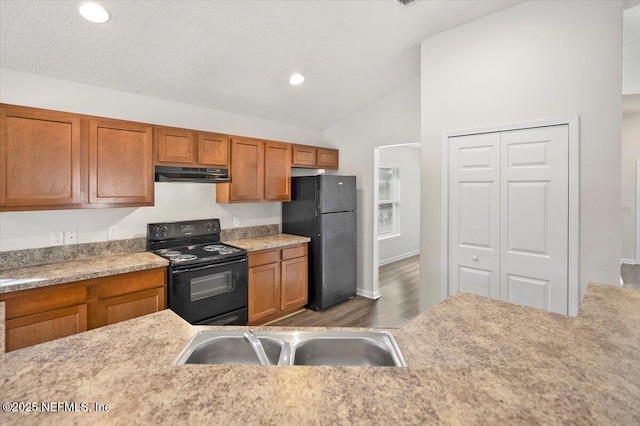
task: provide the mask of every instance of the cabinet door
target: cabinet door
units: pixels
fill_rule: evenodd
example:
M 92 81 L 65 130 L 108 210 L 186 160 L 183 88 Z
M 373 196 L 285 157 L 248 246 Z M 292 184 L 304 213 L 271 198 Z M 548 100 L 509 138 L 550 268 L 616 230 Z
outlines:
M 317 166 L 321 168 L 334 169 L 338 169 L 339 163 L 339 151 L 335 149 L 317 148 Z
M 316 148 L 311 146 L 299 145 L 293 145 L 292 150 L 292 166 L 301 167 L 308 167 L 312 168 L 316 166 Z
M 31 315 L 6 321 L 6 346 L 5 350 L 8 352 L 81 332 L 87 330 L 87 304 L 79 305 Z
M 174 163 L 190 165 L 194 162 L 194 134 L 191 130 L 163 127 L 156 127 L 156 134 L 157 139 L 156 146 L 156 163 Z
M 282 261 L 281 266 L 281 310 L 287 310 L 293 308 L 304 306 L 308 300 L 308 283 L 307 278 L 308 256 L 296 258 Z
M 264 196 L 264 142 L 257 140 L 247 138 L 233 137 L 231 144 L 231 164 L 230 173 L 231 177 L 230 190 L 230 201 L 261 201 Z
M 95 323 L 98 327 L 115 323 L 127 320 L 160 311 L 165 307 L 165 288 L 157 288 L 149 290 L 124 295 L 103 300 L 98 302 L 96 312 L 96 319 Z
M 265 142 L 265 158 L 264 199 L 274 201 L 291 201 L 291 145 L 287 143 L 273 142 Z
M 89 141 L 89 202 L 96 204 L 123 204 L 133 206 L 140 206 L 153 205 L 154 185 L 152 153 L 153 145 L 152 127 L 144 124 L 102 119 L 92 119 L 89 123 L 90 136 Z
M 249 299 L 248 303 L 249 311 L 249 324 L 252 324 L 259 320 L 275 314 L 279 311 L 280 301 L 280 263 L 274 263 L 256 267 L 249 268 Z
M 228 157 L 229 151 L 228 147 L 229 143 L 227 135 L 198 132 L 197 149 L 197 163 L 200 165 L 226 167 L 228 166 Z
M 13 207 L 22 207 L 21 210 L 27 210 L 31 207 L 76 205 L 80 202 L 81 180 L 80 157 L 81 143 L 80 118 L 71 114 L 29 108 L 2 106 L 0 110 L 0 182 L 0 206 Z

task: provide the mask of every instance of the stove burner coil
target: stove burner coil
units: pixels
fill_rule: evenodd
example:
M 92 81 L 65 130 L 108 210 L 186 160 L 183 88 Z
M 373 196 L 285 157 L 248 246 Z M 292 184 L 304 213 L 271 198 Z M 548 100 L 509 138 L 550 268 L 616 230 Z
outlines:
M 173 261 L 187 261 L 197 259 L 197 257 L 196 255 L 186 254 L 178 254 L 168 257 Z
M 223 245 L 215 244 L 217 245 L 208 245 L 203 248 L 203 250 L 210 252 L 213 251 L 220 251 L 225 249 L 227 247 Z

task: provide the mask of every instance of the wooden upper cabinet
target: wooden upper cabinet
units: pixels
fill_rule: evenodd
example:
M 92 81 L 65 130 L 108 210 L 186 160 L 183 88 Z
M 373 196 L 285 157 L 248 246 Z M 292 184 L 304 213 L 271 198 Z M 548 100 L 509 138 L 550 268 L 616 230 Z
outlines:
M 80 204 L 81 197 L 81 119 L 73 114 L 8 105 L 0 105 L 0 210 L 26 210 L 36 208 L 51 208 L 51 206 L 70 206 Z
M 229 139 L 227 135 L 183 129 L 156 126 L 156 164 L 192 167 L 228 167 L 229 151 Z
M 143 124 L 116 120 L 102 119 L 90 119 L 89 124 L 89 202 L 97 204 L 121 204 L 141 206 L 153 204 L 154 194 L 153 163 L 152 159 L 153 143 L 153 126 Z
M 217 202 L 227 203 L 232 202 L 253 202 L 262 201 L 264 197 L 264 153 L 265 145 L 264 141 L 255 139 L 232 136 L 231 140 L 230 183 L 226 183 L 218 184 L 216 188 L 216 198 Z
M 189 130 L 164 127 L 156 127 L 156 163 L 175 163 L 183 165 L 191 165 L 194 161 L 194 149 L 195 145 L 193 132 Z
M 338 169 L 339 165 L 339 152 L 337 149 L 325 148 L 303 145 L 293 145 L 292 154 L 292 167 L 311 168 Z
M 229 139 L 227 135 L 213 133 L 197 132 L 197 164 L 205 166 L 212 166 L 227 167 L 229 163 Z
M 293 145 L 292 150 L 292 166 L 302 166 L 315 167 L 316 163 L 316 148 L 311 146 L 299 145 Z
M 339 163 L 339 151 L 336 149 L 321 148 L 317 148 L 316 159 L 316 163 L 319 168 L 334 169 L 338 169 Z
M 287 143 L 269 141 L 265 143 L 265 156 L 264 199 L 270 201 L 291 201 L 291 145 Z

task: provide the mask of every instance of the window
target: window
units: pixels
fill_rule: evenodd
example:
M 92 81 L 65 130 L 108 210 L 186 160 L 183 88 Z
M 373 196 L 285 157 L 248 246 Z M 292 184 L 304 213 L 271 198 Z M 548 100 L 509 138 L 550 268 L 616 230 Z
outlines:
M 378 191 L 378 235 L 380 239 L 387 238 L 400 235 L 399 224 L 399 191 L 398 170 L 397 166 L 381 165 L 378 170 L 379 174 Z

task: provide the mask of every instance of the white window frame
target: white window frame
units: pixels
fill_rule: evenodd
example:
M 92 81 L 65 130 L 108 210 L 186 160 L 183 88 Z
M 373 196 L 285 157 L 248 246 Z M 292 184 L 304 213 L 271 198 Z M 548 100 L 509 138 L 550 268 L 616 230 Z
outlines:
M 378 167 L 378 176 L 383 168 L 392 171 L 391 187 L 391 191 L 394 196 L 390 199 L 380 199 L 378 196 L 378 216 L 375 220 L 380 220 L 379 215 L 382 210 L 380 205 L 387 204 L 392 204 L 393 224 L 391 232 L 380 234 L 380 226 L 378 226 L 378 240 L 385 240 L 401 237 L 400 224 L 400 188 L 399 169 L 397 165 L 387 164 L 380 164 Z M 379 191 L 379 185 L 377 189 Z

